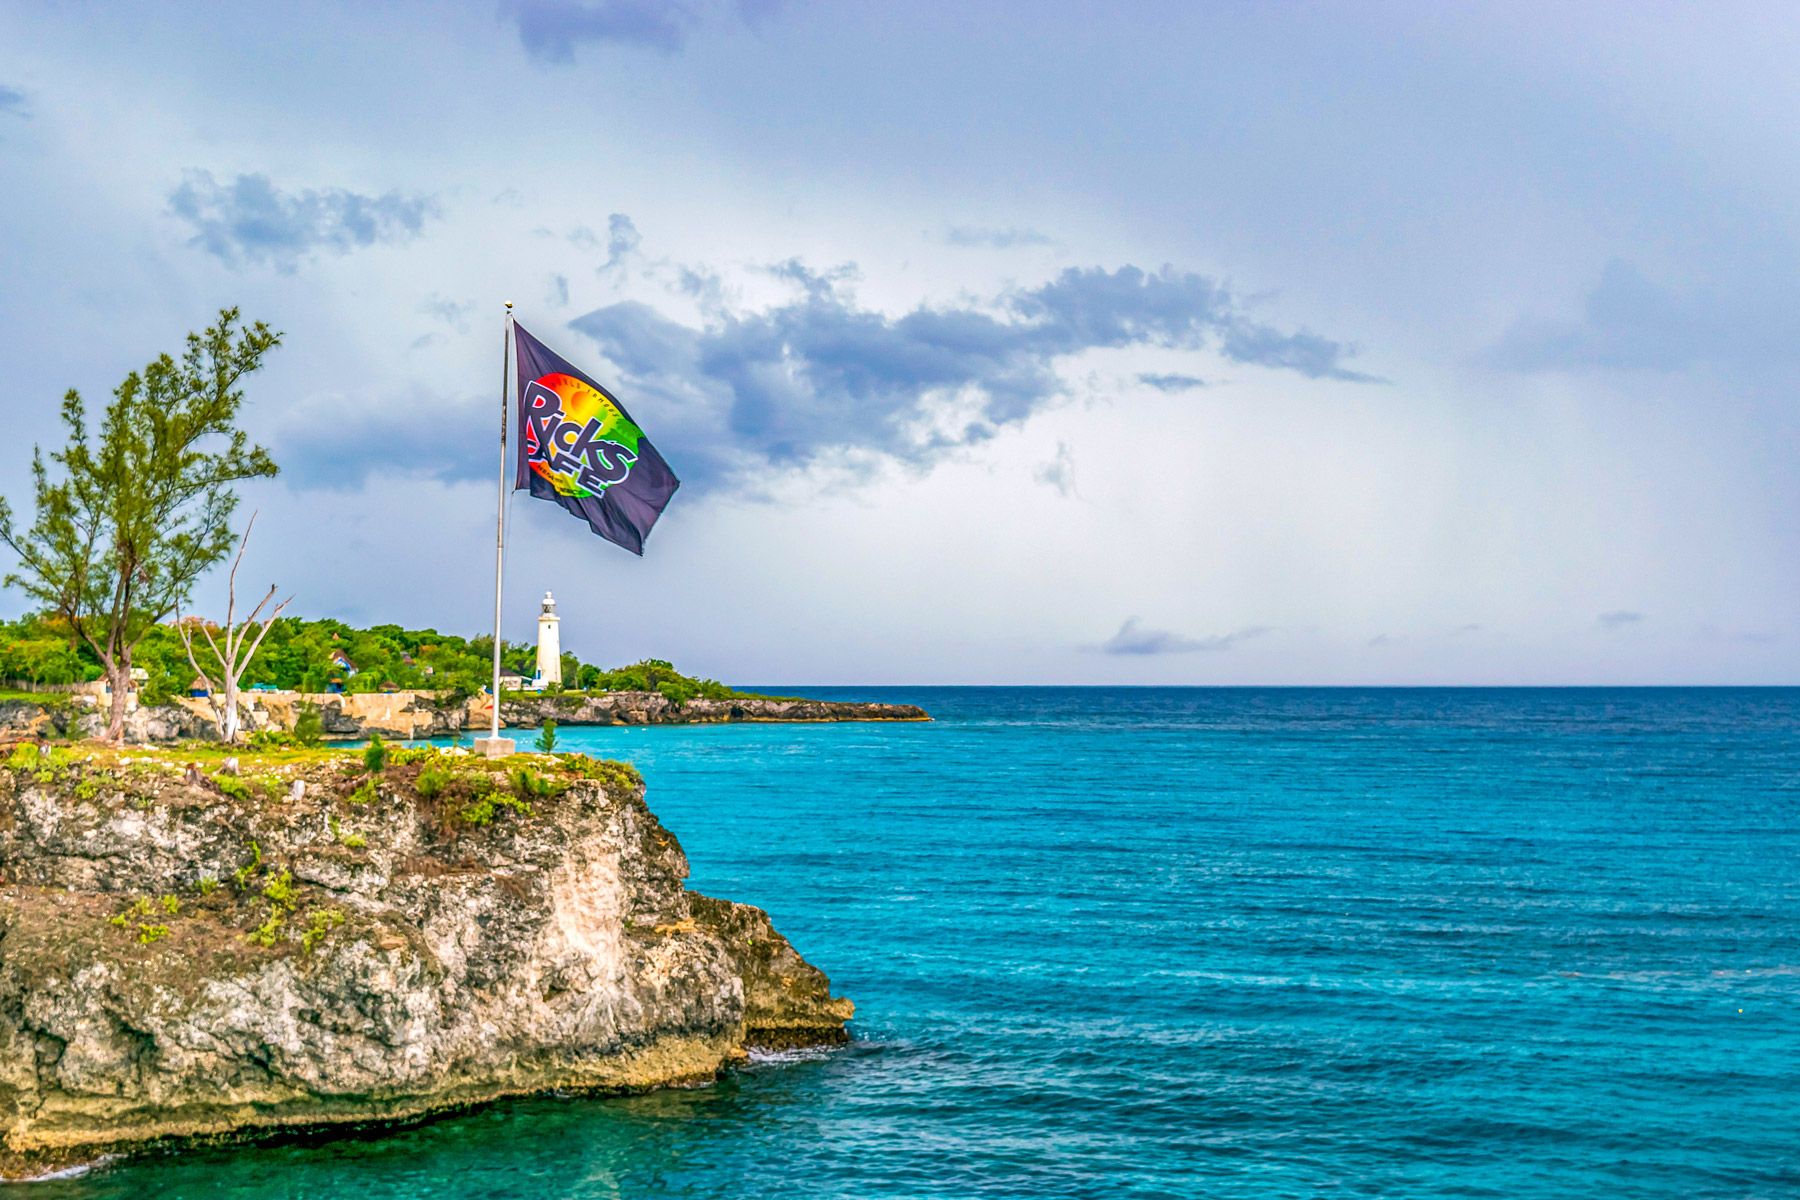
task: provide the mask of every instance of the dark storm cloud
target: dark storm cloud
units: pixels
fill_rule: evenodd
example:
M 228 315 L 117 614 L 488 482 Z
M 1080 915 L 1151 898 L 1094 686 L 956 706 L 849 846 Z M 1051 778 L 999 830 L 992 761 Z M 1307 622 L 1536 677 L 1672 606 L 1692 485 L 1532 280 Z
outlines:
M 1134 616 L 1124 621 L 1117 633 L 1098 647 L 1102 653 L 1120 656 L 1150 656 L 1183 653 L 1227 650 L 1240 643 L 1273 632 L 1269 627 L 1254 626 L 1226 634 L 1194 638 L 1167 631 L 1144 628 Z
M 833 452 L 863 452 L 922 466 L 947 450 L 974 444 L 1039 412 L 1065 394 L 1056 362 L 1089 350 L 1141 347 L 1214 350 L 1230 359 L 1323 379 L 1363 383 L 1372 378 L 1349 368 L 1350 347 L 1310 333 L 1282 331 L 1251 318 L 1226 287 L 1198 274 L 1135 267 L 1068 269 L 1040 286 L 1006 292 L 985 305 L 921 306 L 896 317 L 861 307 L 847 289 L 848 269 L 824 275 L 791 260 L 770 270 L 798 288 L 798 298 L 757 312 L 721 316 L 691 326 L 643 304 L 628 301 L 596 309 L 570 322 L 623 371 L 624 394 L 653 400 L 659 445 L 688 464 L 683 478 L 702 485 L 729 473 L 804 466 Z M 953 394 L 965 403 L 952 427 L 933 426 L 934 401 Z
M 242 262 L 271 264 L 286 272 L 318 251 L 340 254 L 379 243 L 411 240 L 438 210 L 434 198 L 391 191 L 380 195 L 367 195 L 340 188 L 281 190 L 264 174 L 243 174 L 221 182 L 205 171 L 190 171 L 169 197 L 170 210 L 195 230 L 190 242 L 232 265 Z

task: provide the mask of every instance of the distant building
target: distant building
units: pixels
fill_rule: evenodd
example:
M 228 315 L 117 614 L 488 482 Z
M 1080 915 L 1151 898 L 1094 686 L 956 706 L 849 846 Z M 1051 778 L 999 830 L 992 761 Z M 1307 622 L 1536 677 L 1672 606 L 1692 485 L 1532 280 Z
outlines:
M 535 684 L 539 688 L 562 684 L 559 624 L 554 598 L 550 592 L 546 591 L 538 621 L 538 635 Z
M 341 650 L 333 650 L 329 658 L 332 665 L 343 671 L 346 677 L 355 675 L 358 669 L 352 660 Z

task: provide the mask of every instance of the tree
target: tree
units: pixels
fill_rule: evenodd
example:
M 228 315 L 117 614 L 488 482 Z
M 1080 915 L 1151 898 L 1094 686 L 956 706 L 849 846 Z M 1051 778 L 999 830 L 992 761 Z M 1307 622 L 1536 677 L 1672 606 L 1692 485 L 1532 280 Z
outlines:
M 241 624 L 236 620 L 235 589 L 237 575 L 256 516 L 253 512 L 247 524 L 229 574 L 226 620 L 222 630 L 223 647 L 206 623 L 197 624 L 218 665 L 223 687 L 217 687 L 195 656 L 192 633 L 195 623 L 179 619 L 177 627 L 190 664 L 207 692 L 222 741 L 228 744 L 237 743 L 239 730 L 239 688 L 242 677 L 270 629 L 292 598 L 281 601 L 262 622 L 252 638 L 251 633 L 264 609 L 275 597 L 278 588 L 274 583 Z
M 69 444 L 49 456 L 63 471 L 53 482 L 40 449 L 33 452 L 35 519 L 28 530 L 17 529 L 11 509 L 0 499 L 0 538 L 19 558 L 18 568 L 3 581 L 19 588 L 68 624 L 96 656 L 112 691 L 106 739 L 121 742 L 134 651 L 146 633 L 187 601 L 196 579 L 229 553 L 233 540 L 228 523 L 238 501 L 232 486 L 242 480 L 276 475 L 277 467 L 264 447 L 252 445 L 235 423 L 244 396 L 240 385 L 282 338 L 261 322 L 243 327 L 233 307 L 201 334 L 189 334 L 180 361 L 165 353 L 116 387 L 95 440 L 90 440 L 85 406 L 78 391 L 69 390 L 61 407 Z

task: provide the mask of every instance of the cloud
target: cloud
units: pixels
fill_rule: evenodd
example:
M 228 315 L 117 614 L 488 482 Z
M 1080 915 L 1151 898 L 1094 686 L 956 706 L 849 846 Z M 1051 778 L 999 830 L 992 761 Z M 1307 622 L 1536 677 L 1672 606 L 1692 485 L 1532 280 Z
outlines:
M 265 174 L 239 175 L 228 181 L 218 181 L 207 171 L 189 171 L 169 197 L 171 211 L 196 230 L 190 242 L 234 266 L 238 261 L 269 263 L 286 272 L 317 252 L 345 253 L 382 242 L 407 241 L 418 234 L 427 218 L 437 215 L 438 207 L 434 198 L 391 191 L 375 197 L 335 187 L 283 192 Z
M 27 119 L 31 116 L 28 105 L 28 98 L 26 93 L 14 87 L 0 84 L 0 113 Z
M 1609 631 L 1616 630 L 1645 621 L 1645 615 L 1637 611 L 1617 610 L 1600 614 L 1597 618 L 1598 625 Z
M 610 43 L 645 48 L 671 54 L 681 50 L 696 27 L 725 14 L 753 27 L 778 6 L 768 0 L 737 0 L 736 4 L 715 0 L 512 0 L 501 11 L 517 28 L 523 49 L 531 56 L 545 62 L 560 64 L 573 63 L 576 50 L 584 43 Z
M 1235 632 L 1195 639 L 1167 631 L 1143 628 L 1136 616 L 1125 620 L 1116 634 L 1097 648 L 1104 654 L 1124 656 L 1144 656 L 1226 650 L 1240 643 L 1273 632 L 1269 627 L 1253 626 Z
M 493 402 L 415 394 L 407 396 L 384 396 L 379 403 L 369 396 L 336 395 L 318 396 L 284 409 L 267 438 L 273 455 L 282 467 L 282 480 L 296 489 L 353 490 L 362 487 L 372 475 L 416 477 L 448 482 L 493 478 L 497 440 Z M 430 420 L 420 420 L 419 413 L 431 413 Z
M 473 301 L 460 303 L 435 295 L 428 298 L 419 305 L 419 311 L 456 328 L 460 331 L 466 331 L 467 325 L 466 319 L 476 306 Z
M 1653 282 L 1624 260 L 1607 262 L 1597 283 L 1587 292 L 1577 317 L 1552 319 L 1532 318 L 1516 322 L 1484 357 L 1492 365 L 1517 372 L 1580 372 L 1598 370 L 1628 370 L 1668 373 L 1707 363 L 1737 365 L 1756 370 L 1774 364 L 1791 364 L 1800 350 L 1800 319 L 1793 294 L 1774 294 L 1756 279 L 1741 280 L 1714 293 L 1677 291 Z
M 1054 240 L 1043 233 L 1026 228 L 991 228 L 972 226 L 953 226 L 945 229 L 940 237 L 946 244 L 963 247 L 1009 248 L 1023 246 L 1035 246 L 1054 245 Z
M 1224 285 L 1200 275 L 1163 268 L 1069 268 L 1039 286 L 1009 290 L 984 303 L 920 306 L 897 316 L 861 307 L 848 289 L 854 267 L 821 274 L 793 260 L 769 269 L 798 289 L 798 297 L 757 312 L 714 312 L 695 326 L 674 320 L 642 302 L 626 301 L 590 311 L 569 323 L 592 340 L 624 374 L 625 393 L 655 400 L 657 441 L 689 481 L 700 485 L 732 475 L 805 467 L 817 461 L 859 455 L 923 467 L 947 450 L 974 445 L 1040 411 L 1066 394 L 1055 367 L 1064 358 L 1096 349 L 1211 347 L 1229 359 L 1325 379 L 1358 382 L 1372 378 L 1348 368 L 1352 348 L 1307 332 L 1288 333 L 1254 320 Z
M 1065 498 L 1074 494 L 1074 463 L 1071 449 L 1068 443 L 1059 441 L 1056 453 L 1052 460 L 1039 466 L 1034 472 L 1034 478 L 1040 483 L 1053 488 Z
M 1139 382 L 1164 393 L 1174 393 L 1202 388 L 1208 386 L 1205 380 L 1191 375 L 1175 373 L 1143 373 L 1136 376 Z
M 601 274 L 617 273 L 623 270 L 631 256 L 637 252 L 641 243 L 641 236 L 629 217 L 620 213 L 612 213 L 608 219 L 607 261 L 599 269 Z

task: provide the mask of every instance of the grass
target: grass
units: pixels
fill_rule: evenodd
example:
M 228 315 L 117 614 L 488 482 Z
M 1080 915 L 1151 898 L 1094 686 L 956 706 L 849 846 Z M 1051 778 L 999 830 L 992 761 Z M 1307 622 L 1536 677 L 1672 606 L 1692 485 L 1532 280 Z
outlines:
M 34 705 L 50 711 L 69 711 L 76 707 L 73 697 L 68 693 L 44 693 L 27 691 L 16 689 L 0 689 L 0 703 L 24 703 Z

